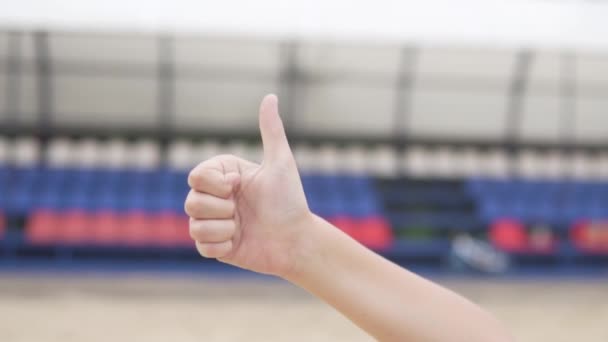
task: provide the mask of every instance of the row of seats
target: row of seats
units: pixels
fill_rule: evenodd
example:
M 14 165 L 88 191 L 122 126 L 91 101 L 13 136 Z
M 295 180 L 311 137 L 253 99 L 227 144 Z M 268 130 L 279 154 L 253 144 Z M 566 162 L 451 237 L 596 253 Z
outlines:
M 427 227 L 434 230 L 467 231 L 469 230 L 478 229 L 480 226 L 478 218 L 472 213 L 461 211 L 451 211 L 441 210 L 439 211 L 431 211 L 419 213 L 415 212 L 390 212 L 386 214 L 393 227 Z
M 302 179 L 311 210 L 331 220 L 347 233 L 371 246 L 382 248 L 392 244 L 397 230 L 413 226 L 454 231 L 483 230 L 485 225 L 502 218 L 513 218 L 527 223 L 534 222 L 549 223 L 553 227 L 564 227 L 583 218 L 600 219 L 608 217 L 604 199 L 607 183 L 574 181 L 543 181 L 475 178 L 464 182 L 456 180 L 415 180 L 404 178 L 375 178 L 359 175 L 303 173 Z M 28 241 L 35 243 L 66 244 L 91 244 L 86 235 L 90 235 L 100 244 L 154 245 L 154 243 L 179 245 L 181 239 L 172 228 L 183 214 L 183 201 L 188 190 L 186 182 L 187 172 L 169 169 L 72 168 L 11 166 L 0 168 L 0 207 L 10 217 L 14 215 L 28 218 L 27 231 Z M 115 226 L 129 226 L 124 232 L 116 233 Z
M 402 151 L 388 145 L 379 145 L 368 147 L 355 144 L 347 146 L 325 143 L 320 145 L 294 144 L 293 150 L 300 169 L 306 173 L 324 172 L 330 174 L 340 173 L 367 174 L 378 176 L 395 176 L 401 171 L 414 178 L 449 178 L 456 179 L 481 176 L 500 177 L 513 174 L 523 178 L 544 179 L 548 178 L 557 179 L 568 177 L 584 180 L 589 179 L 608 180 L 608 152 L 596 153 L 581 150 L 568 153 L 556 150 L 545 152 L 532 149 L 524 149 L 513 155 L 500 148 L 451 147 L 447 146 L 429 147 L 413 145 Z M 200 142 L 178 139 L 171 142 L 165 152 L 156 141 L 145 139 L 130 141 L 123 139 L 112 139 L 108 140 L 53 138 L 43 150 L 38 140 L 30 137 L 10 138 L 0 136 L 0 163 L 17 166 L 32 166 L 44 158 L 51 166 L 62 167 L 157 169 L 163 165 L 172 169 L 187 170 L 203 160 L 218 154 L 229 153 L 259 162 L 262 157 L 262 145 L 235 140 L 224 144 L 208 140 Z
M 54 245 L 66 246 L 127 247 L 188 247 L 193 245 L 188 230 L 188 219 L 185 215 L 168 212 L 149 213 L 138 211 L 122 213 L 117 213 L 110 211 L 92 212 L 76 209 L 64 211 L 40 210 L 34 211 L 27 220 L 25 231 L 26 241 L 33 245 L 47 246 Z M 357 219 L 346 216 L 329 218 L 328 220 L 351 236 L 371 248 L 382 249 L 389 247 L 394 239 L 389 225 L 382 217 L 374 216 Z
M 488 223 L 500 218 L 512 217 L 528 221 L 537 221 L 566 226 L 583 218 L 597 219 L 608 218 L 608 182 L 586 182 L 569 180 L 557 181 L 537 181 L 517 179 L 470 179 L 466 185 L 467 190 L 477 204 L 479 216 L 484 222 Z
M 0 165 L 0 186 L 8 187 L 17 190 L 26 190 L 33 187 L 40 188 L 58 189 L 81 188 L 88 190 L 111 187 L 129 187 L 141 191 L 155 189 L 170 189 L 174 187 L 181 189 L 187 189 L 186 179 L 189 174 L 185 171 L 163 168 L 148 170 L 141 169 L 75 168 L 42 167 L 38 166 L 26 167 L 8 167 Z M 375 190 L 371 177 L 342 174 L 325 174 L 303 173 L 302 181 L 305 188 L 312 192 L 324 194 L 343 193 L 347 196 L 356 195 L 365 195 L 369 192 Z
M 0 197 L 0 208 L 4 208 L 11 215 L 26 215 L 33 210 L 38 209 L 61 210 L 75 208 L 92 211 L 111 210 L 117 212 L 140 210 L 148 212 L 167 211 L 183 212 L 183 202 L 189 190 L 187 183 L 187 172 L 166 169 L 148 170 L 53 168 L 39 167 L 23 168 L 4 169 L 3 177 L 0 181 L 0 190 L 4 195 Z M 302 179 L 309 203 L 315 212 L 325 217 L 344 215 L 362 217 L 381 214 L 381 209 L 371 179 L 365 176 L 319 175 L 303 175 Z
M 551 230 L 545 227 L 541 227 L 534 229 L 529 229 L 521 222 L 515 219 L 499 219 L 492 223 L 488 234 L 490 242 L 499 249 L 503 251 L 512 253 L 545 254 L 553 254 L 558 247 L 558 239 Z
M 608 217 L 608 202 L 561 202 L 552 200 L 542 201 L 536 201 L 531 199 L 513 200 L 492 200 L 479 200 L 479 215 L 485 223 L 503 217 L 515 217 L 530 222 L 546 222 L 562 226 L 570 224 L 575 221 L 583 218 L 600 219 Z
M 498 179 L 478 178 L 472 178 L 466 182 L 467 191 L 476 196 L 509 198 L 516 197 L 532 197 L 536 199 L 552 198 L 582 200 L 587 198 L 602 199 L 608 199 L 608 182 L 594 181 L 583 181 L 570 179 L 556 180 L 536 180 L 517 178 Z
M 462 181 L 450 180 L 417 180 L 409 178 L 386 178 L 378 180 L 378 196 L 382 201 L 386 216 L 396 230 L 406 230 L 423 228 L 433 231 L 466 231 L 474 229 L 480 229 L 478 220 L 473 210 L 474 206 L 470 197 L 463 189 Z
M 578 249 L 590 253 L 608 253 L 608 219 L 601 221 L 595 221 L 585 220 L 575 223 L 570 231 L 571 238 Z
M 0 207 L 5 208 L 8 213 L 16 215 L 25 215 L 37 208 L 59 209 L 72 208 L 79 208 L 87 210 L 111 210 L 120 211 L 141 209 L 149 211 L 168 210 L 181 211 L 183 207 L 183 201 L 188 191 L 188 187 L 186 181 L 187 173 L 183 172 L 166 170 L 126 170 L 104 169 L 64 168 L 36 167 L 5 168 L 4 177 L 0 184 L 5 194 L 0 200 Z
M 185 215 L 181 215 L 170 212 L 149 213 L 137 211 L 122 213 L 116 213 L 111 211 L 89 212 L 79 209 L 65 211 L 39 210 L 33 212 L 27 221 L 25 229 L 25 237 L 28 242 L 35 245 L 73 245 L 80 246 L 84 245 L 99 246 L 137 246 L 184 247 L 193 245 L 188 230 L 188 219 Z
M 526 225 L 522 222 L 516 219 L 499 219 L 491 224 L 488 235 L 490 240 L 494 246 L 503 251 L 516 254 L 547 255 L 554 254 L 559 250 L 561 239 L 549 226 L 543 225 Z M 594 221 L 587 220 L 578 222 L 571 226 L 568 232 L 569 239 L 578 250 L 587 254 L 608 254 L 608 220 L 602 221 Z

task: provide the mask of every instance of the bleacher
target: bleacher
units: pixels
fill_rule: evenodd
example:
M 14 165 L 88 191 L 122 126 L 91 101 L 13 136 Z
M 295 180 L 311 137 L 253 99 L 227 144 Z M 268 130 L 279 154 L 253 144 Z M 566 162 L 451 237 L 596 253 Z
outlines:
M 608 176 L 604 155 L 598 156 L 598 162 L 575 166 L 571 163 L 561 163 L 559 173 L 565 175 L 576 169 L 579 174 L 573 178 L 538 179 L 524 174 L 509 176 L 507 170 L 497 172 L 495 165 L 484 170 L 483 165 L 494 165 L 497 151 L 410 148 L 400 156 L 394 148 L 383 146 L 374 148 L 295 144 L 294 148 L 310 208 L 359 241 L 402 263 L 421 263 L 439 268 L 450 258 L 453 238 L 465 235 L 490 241 L 496 249 L 511 255 L 525 267 L 526 262 L 537 263 L 539 256 L 551 261 L 546 267 L 566 267 L 578 259 L 604 263 L 608 260 L 606 233 L 608 218 Z M 188 231 L 188 220 L 182 208 L 188 189 L 186 181 L 189 169 L 197 162 L 220 152 L 236 153 L 255 160 L 260 158 L 261 146 L 237 141 L 222 143 L 204 140 L 199 142 L 175 141 L 163 152 L 159 144 L 149 140 L 129 141 L 119 139 L 101 140 L 52 139 L 45 150 L 32 138 L 2 138 L 3 156 L 0 187 L 2 191 L 0 234 L 3 253 L 10 260 L 99 260 L 121 258 L 125 260 L 156 260 L 159 256 L 196 259 L 196 255 Z M 467 168 L 445 159 L 453 153 L 469 153 L 479 169 Z M 419 172 L 424 163 L 433 165 L 433 173 L 423 174 Z
M 263 94 L 278 92 L 281 112 L 300 171 L 310 208 L 358 240 L 397 261 L 444 267 L 453 255 L 454 241 L 464 236 L 491 243 L 496 250 L 509 254 L 520 267 L 543 260 L 545 267 L 561 268 L 578 263 L 606 265 L 606 239 L 608 167 L 606 105 L 602 90 L 608 82 L 608 60 L 602 53 L 561 50 L 352 42 L 171 34 L 13 30 L 0 32 L 0 250 L 2 261 L 122 260 L 198 259 L 189 238 L 183 204 L 187 191 L 186 174 L 197 162 L 224 152 L 259 162 L 262 157 L 255 112 Z

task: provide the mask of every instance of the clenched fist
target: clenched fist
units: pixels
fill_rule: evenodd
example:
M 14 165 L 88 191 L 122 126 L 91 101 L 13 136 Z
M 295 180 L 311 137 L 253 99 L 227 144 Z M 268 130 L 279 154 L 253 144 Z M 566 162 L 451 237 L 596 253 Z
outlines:
M 230 155 L 221 155 L 202 162 L 189 173 L 188 182 L 191 189 L 185 202 L 185 211 L 190 217 L 190 235 L 196 242 L 197 249 L 201 255 L 257 272 L 282 276 L 289 272 L 293 265 L 301 248 L 301 238 L 312 218 L 306 200 L 294 158 L 290 149 L 278 111 L 278 101 L 275 95 L 267 95 L 260 105 L 259 124 L 263 143 L 264 157 L 261 165 Z

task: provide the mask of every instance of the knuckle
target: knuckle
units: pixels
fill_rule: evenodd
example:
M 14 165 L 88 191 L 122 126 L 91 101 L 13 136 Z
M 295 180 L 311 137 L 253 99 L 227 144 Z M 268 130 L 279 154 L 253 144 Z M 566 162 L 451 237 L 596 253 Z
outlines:
M 188 175 L 188 182 L 191 187 L 199 186 L 206 178 L 210 178 L 216 170 L 208 165 L 205 164 L 210 161 L 206 161 L 201 163 L 190 171 Z
M 186 213 L 190 216 L 194 216 L 197 212 L 199 210 L 199 206 L 192 197 L 193 196 L 189 195 L 188 196 L 184 204 L 184 209 Z
M 196 187 L 198 184 L 201 177 L 200 171 L 199 171 L 198 167 L 196 167 L 189 172 L 187 182 L 188 180 L 188 185 L 192 188 Z

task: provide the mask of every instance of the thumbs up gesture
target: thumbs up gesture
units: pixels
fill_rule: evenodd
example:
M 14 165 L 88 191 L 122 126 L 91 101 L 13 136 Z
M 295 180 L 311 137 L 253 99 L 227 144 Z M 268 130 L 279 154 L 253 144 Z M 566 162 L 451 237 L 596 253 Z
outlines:
M 278 111 L 277 96 L 269 95 L 263 99 L 260 109 L 259 121 L 264 150 L 264 158 L 261 165 L 230 155 L 221 155 L 203 162 L 190 172 L 188 180 L 191 190 L 185 202 L 185 209 L 190 217 L 190 233 L 201 255 L 257 272 L 279 276 L 307 290 L 330 304 L 379 341 L 512 341 L 495 319 L 467 300 L 396 265 L 367 249 L 325 221 L 311 213 L 308 207 L 294 158 L 291 152 Z M 436 329 L 437 323 L 446 329 Z
M 284 276 L 292 267 L 300 246 L 303 235 L 313 216 L 309 210 L 294 158 L 290 149 L 278 111 L 278 101 L 276 95 L 267 95 L 260 105 L 259 124 L 263 143 L 264 157 L 261 165 L 230 155 L 221 155 L 202 162 L 189 173 L 188 182 L 191 189 L 185 202 L 185 211 L 190 217 L 190 235 L 195 241 L 197 249 L 202 256 L 212 258 L 243 268 L 262 273 Z

